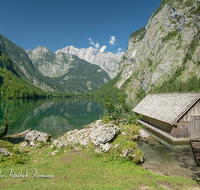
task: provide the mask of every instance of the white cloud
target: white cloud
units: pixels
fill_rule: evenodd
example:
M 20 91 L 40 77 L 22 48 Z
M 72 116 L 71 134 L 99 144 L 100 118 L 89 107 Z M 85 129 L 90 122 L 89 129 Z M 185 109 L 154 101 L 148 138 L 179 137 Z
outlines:
M 104 45 L 104 46 L 101 47 L 100 52 L 106 51 L 104 50 L 108 47 Z
M 98 48 L 96 49 L 100 48 L 100 46 L 98 42 L 95 44 L 95 42 L 93 42 L 91 38 L 88 38 L 90 44 L 94 46 L 96 47 L 94 48 Z
M 109 44 L 114 45 L 114 44 L 116 40 L 115 36 L 111 36 L 110 39 Z
M 122 48 L 118 48 L 118 53 L 117 51 L 116 55 L 120 55 L 124 53 L 124 50 Z
M 95 44 L 90 37 L 89 39 L 88 39 L 90 44 L 92 45 L 96 45 Z
M 100 46 L 98 42 L 95 44 L 95 48 L 97 48 L 97 50 Z

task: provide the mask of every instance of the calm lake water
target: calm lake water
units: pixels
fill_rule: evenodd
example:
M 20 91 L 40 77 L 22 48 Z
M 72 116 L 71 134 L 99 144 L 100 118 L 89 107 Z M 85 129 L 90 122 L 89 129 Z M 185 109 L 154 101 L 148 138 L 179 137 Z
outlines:
M 183 176 L 189 178 L 191 177 L 200 180 L 200 167 L 197 167 L 195 162 L 193 153 L 190 144 L 184 145 L 172 145 L 159 138 L 153 134 L 148 132 L 151 136 L 151 137 L 152 138 L 148 139 L 148 143 L 140 141 L 139 140 L 138 144 L 140 148 L 144 153 L 145 155 L 145 161 L 143 165 L 143 167 L 158 174 L 167 175 L 179 176 Z
M 30 128 L 33 130 L 37 130 L 51 134 L 52 138 L 57 138 L 66 133 L 67 131 L 75 129 L 80 129 L 84 125 L 90 124 L 95 120 L 99 119 L 103 109 L 103 104 L 101 100 L 77 99 L 42 99 L 38 100 L 1 100 L 0 103 L 1 107 L 0 114 L 0 126 L 1 126 L 4 126 L 4 122 L 3 113 L 7 107 L 7 114 L 12 108 L 12 112 L 10 116 L 9 123 L 9 130 L 8 134 L 13 134 L 21 132 Z M 1 127 L 1 132 L 3 128 Z

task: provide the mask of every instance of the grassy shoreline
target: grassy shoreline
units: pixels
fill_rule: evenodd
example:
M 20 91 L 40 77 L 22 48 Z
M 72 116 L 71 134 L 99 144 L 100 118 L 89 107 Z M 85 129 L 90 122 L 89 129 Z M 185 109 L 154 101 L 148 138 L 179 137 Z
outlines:
M 11 143 L 1 141 L 1 146 L 13 146 L 12 151 L 19 154 L 14 155 L 15 159 L 1 157 L 0 168 L 0 188 L 11 189 L 200 189 L 198 184 L 195 180 L 183 177 L 165 176 L 155 174 L 134 163 L 127 159 L 117 159 L 106 154 L 98 154 L 94 153 L 94 146 L 87 147 L 89 148 L 65 146 L 54 155 L 50 156 L 48 155 L 55 150 L 50 148 L 50 144 L 39 146 L 35 148 L 27 147 L 20 150 L 19 144 L 12 145 Z M 120 140 L 123 137 L 119 137 Z

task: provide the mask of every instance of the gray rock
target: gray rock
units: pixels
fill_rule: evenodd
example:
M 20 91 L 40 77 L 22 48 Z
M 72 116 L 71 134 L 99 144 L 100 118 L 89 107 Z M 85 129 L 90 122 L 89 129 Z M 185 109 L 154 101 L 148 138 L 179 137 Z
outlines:
M 111 148 L 111 144 L 107 143 L 105 145 L 101 145 L 101 147 L 103 151 L 104 152 L 108 152 Z
M 95 153 L 99 154 L 102 153 L 102 149 L 99 147 L 98 146 L 95 150 Z
M 58 144 L 58 148 L 60 149 L 65 146 L 69 146 L 69 143 L 67 141 L 63 141 Z
M 35 144 L 34 141 L 30 141 L 29 145 L 30 144 L 32 146 L 36 145 Z
M 117 149 L 120 145 L 121 144 L 116 144 L 114 148 Z
M 78 143 L 82 146 L 83 146 L 87 147 L 91 142 L 96 146 L 97 146 L 101 145 L 102 146 L 94 151 L 99 153 L 103 151 L 102 150 L 105 152 L 109 151 L 111 147 L 112 146 L 106 142 L 109 142 L 110 141 L 118 134 L 120 129 L 116 126 L 115 125 L 99 123 L 99 122 L 95 124 L 91 124 L 92 128 L 87 128 L 79 130 L 76 129 L 72 131 L 67 132 L 66 134 L 59 138 L 54 140 L 51 146 L 52 149 L 54 146 L 58 146 L 59 149 L 63 148 L 62 147 L 71 145 L 74 147 L 75 144 Z
M 29 143 L 32 142 L 32 145 L 34 140 L 43 141 L 45 143 L 50 140 L 51 137 L 52 136 L 46 133 L 37 131 L 38 130 L 34 130 L 32 131 L 27 134 L 26 133 L 25 140 L 29 142 Z
M 54 151 L 49 154 L 50 156 L 54 155 L 59 151 L 57 150 Z
M 29 142 L 30 142 L 35 140 L 40 134 L 40 132 L 36 130 L 34 130 L 32 131 L 27 134 L 26 133 L 25 140 Z
M 129 136 L 128 133 L 124 132 L 122 132 L 122 135 L 125 136 Z
M 25 141 L 21 143 L 20 146 L 23 147 L 27 146 L 29 144 L 27 143 L 29 142 Z
M 4 148 L 0 148 L 0 152 L 2 156 L 12 156 L 13 154 L 9 152 Z
M 80 145 L 85 146 L 87 146 L 90 142 L 90 138 L 88 137 L 84 138 L 83 140 L 79 141 Z
M 48 138 L 46 134 L 46 136 L 44 135 L 40 136 L 37 138 L 37 141 L 43 141 L 45 144 Z
M 72 55 L 72 54 L 76 55 L 80 58 L 85 60 L 91 63 L 99 66 L 108 73 L 111 78 L 114 78 L 117 74 L 118 69 L 121 58 L 123 55 L 124 54 L 118 55 L 114 54 L 110 52 L 105 52 L 97 49 L 91 48 L 92 47 L 86 49 L 84 48 L 81 49 L 75 48 L 72 46 L 68 46 L 66 47 L 56 51 L 56 54 L 59 55 L 60 53 L 64 53 L 68 55 Z M 101 70 L 100 70 L 97 72 L 101 72 Z
M 140 158 L 140 162 L 143 163 L 144 161 L 144 160 L 141 156 Z
M 24 135 L 28 134 L 31 130 L 32 129 L 28 129 L 24 131 L 18 134 L 23 135 Z
M 127 156 L 134 151 L 132 148 L 128 148 L 130 149 L 124 149 L 122 152 L 122 157 L 126 157 Z
M 101 144 L 105 144 L 107 142 L 111 141 L 115 136 L 116 135 L 118 134 L 120 129 L 118 129 L 120 128 L 114 125 L 108 124 L 106 124 L 101 123 L 97 125 L 93 125 L 95 126 L 93 127 L 89 136 L 91 140 L 92 143 L 96 146 L 100 145 Z
M 54 139 L 51 147 L 52 148 L 61 142 L 59 141 L 61 140 L 56 139 Z

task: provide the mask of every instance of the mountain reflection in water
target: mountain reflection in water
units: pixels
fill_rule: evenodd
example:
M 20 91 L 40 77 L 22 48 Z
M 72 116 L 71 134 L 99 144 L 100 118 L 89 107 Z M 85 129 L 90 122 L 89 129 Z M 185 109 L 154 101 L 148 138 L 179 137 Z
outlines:
M 102 110 L 103 104 L 101 100 L 79 99 L 40 99 L 38 100 L 1 100 L 0 121 L 1 131 L 3 131 L 4 121 L 3 115 L 6 107 L 9 112 L 12 108 L 12 112 L 10 118 L 9 125 L 9 129 L 8 133 L 9 135 L 21 132 L 30 128 L 33 130 L 37 130 L 51 134 L 53 138 L 57 138 L 65 133 L 70 130 L 82 128 L 83 125 L 86 125 L 100 118 L 100 114 L 102 114 Z

